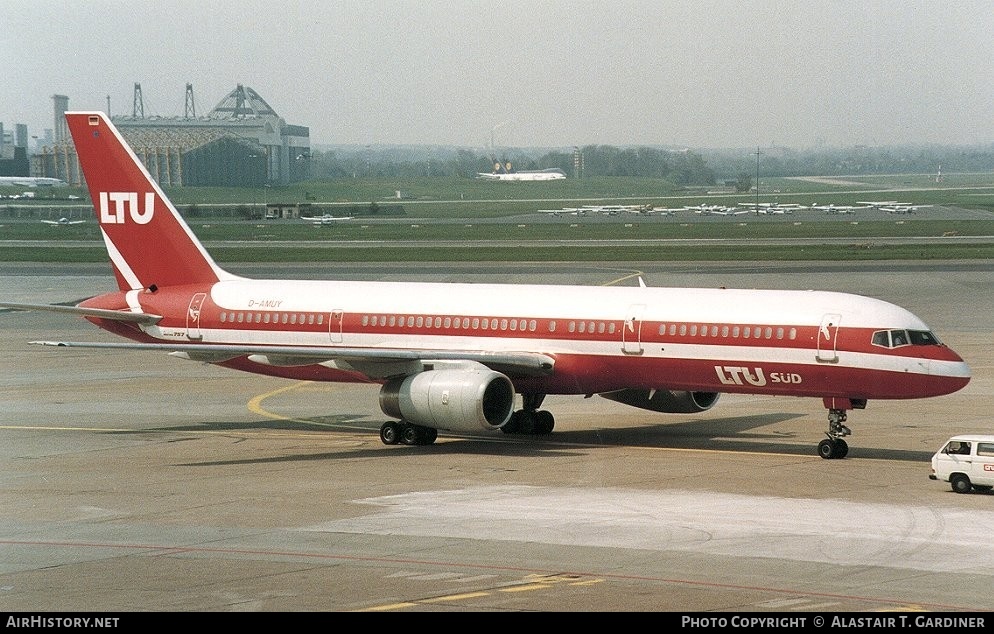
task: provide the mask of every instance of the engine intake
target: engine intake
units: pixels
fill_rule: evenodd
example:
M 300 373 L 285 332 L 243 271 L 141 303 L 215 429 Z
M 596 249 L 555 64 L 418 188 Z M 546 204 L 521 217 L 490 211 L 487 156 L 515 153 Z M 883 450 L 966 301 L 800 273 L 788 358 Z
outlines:
M 682 391 L 628 389 L 599 394 L 604 398 L 636 407 L 653 411 L 665 413 L 696 413 L 705 411 L 711 408 L 718 400 L 720 393 L 712 392 L 696 392 Z
M 380 390 L 379 399 L 381 410 L 389 416 L 405 420 L 412 423 L 440 429 L 466 432 L 498 429 L 508 421 L 513 410 L 515 391 L 509 377 L 484 367 L 464 369 L 432 370 L 388 381 Z

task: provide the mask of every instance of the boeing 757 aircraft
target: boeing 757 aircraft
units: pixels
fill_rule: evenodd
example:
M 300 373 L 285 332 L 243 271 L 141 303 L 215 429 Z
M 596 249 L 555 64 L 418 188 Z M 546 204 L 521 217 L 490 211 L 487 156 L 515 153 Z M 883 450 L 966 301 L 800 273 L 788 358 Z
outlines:
M 479 172 L 476 177 L 484 180 L 507 181 L 540 181 L 561 180 L 566 178 L 566 174 L 559 168 L 549 168 L 541 170 L 512 171 L 509 166 L 503 166 L 499 163 L 495 163 L 495 170 L 491 173 Z
M 390 419 L 379 430 L 385 444 L 431 444 L 439 432 L 549 434 L 554 428 L 554 414 L 540 408 L 546 395 L 595 395 L 654 412 L 692 414 L 713 408 L 722 392 L 818 398 L 828 410 L 828 430 L 817 451 L 826 460 L 847 455 L 847 411 L 864 408 L 870 400 L 919 399 L 953 393 L 967 385 L 972 374 L 962 357 L 941 342 L 922 319 L 895 304 L 858 295 L 835 292 L 700 288 L 605 287 L 349 281 L 259 280 L 235 276 L 216 264 L 110 121 L 101 112 L 69 112 L 66 116 L 119 288 L 71 306 L 4 303 L 0 306 L 74 313 L 128 342 L 38 341 L 44 345 L 115 350 L 150 350 L 233 369 L 293 379 L 379 384 L 379 407 Z

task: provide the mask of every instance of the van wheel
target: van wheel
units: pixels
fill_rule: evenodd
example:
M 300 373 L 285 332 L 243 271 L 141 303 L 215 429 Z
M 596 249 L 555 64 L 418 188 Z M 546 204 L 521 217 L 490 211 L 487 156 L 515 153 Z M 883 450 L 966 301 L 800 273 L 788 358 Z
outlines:
M 950 477 L 950 484 L 953 491 L 957 493 L 970 493 L 972 490 L 972 486 L 968 477 L 962 474 L 958 474 Z

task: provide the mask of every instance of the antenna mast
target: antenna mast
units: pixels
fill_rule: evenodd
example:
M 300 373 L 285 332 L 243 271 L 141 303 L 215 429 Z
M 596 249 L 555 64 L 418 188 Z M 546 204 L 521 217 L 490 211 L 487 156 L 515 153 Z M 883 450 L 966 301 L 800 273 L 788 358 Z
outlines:
M 185 113 L 185 118 L 190 119 L 196 119 L 195 109 L 193 87 L 191 83 L 187 83 L 186 86 Z
M 136 82 L 134 85 L 133 106 L 133 112 L 132 117 L 136 119 L 144 119 L 144 110 L 141 86 L 141 84 Z

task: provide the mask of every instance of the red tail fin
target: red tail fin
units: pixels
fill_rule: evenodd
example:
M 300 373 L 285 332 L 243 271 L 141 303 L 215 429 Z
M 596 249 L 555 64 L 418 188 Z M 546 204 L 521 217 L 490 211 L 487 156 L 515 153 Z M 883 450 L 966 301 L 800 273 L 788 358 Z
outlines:
M 199 283 L 212 283 L 231 276 L 218 267 L 105 114 L 98 112 L 67 112 L 65 116 L 110 258 L 121 290 L 134 290 L 146 288 Z

